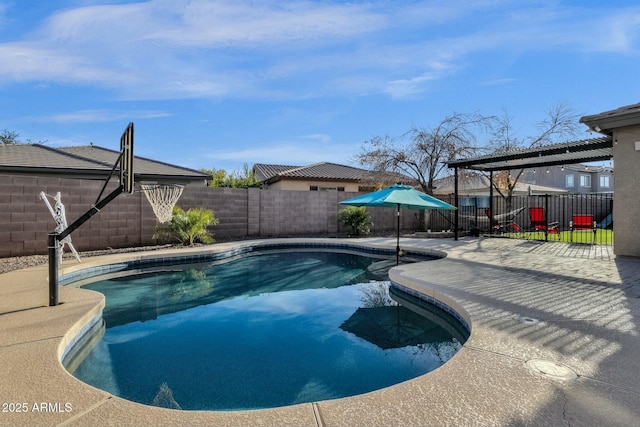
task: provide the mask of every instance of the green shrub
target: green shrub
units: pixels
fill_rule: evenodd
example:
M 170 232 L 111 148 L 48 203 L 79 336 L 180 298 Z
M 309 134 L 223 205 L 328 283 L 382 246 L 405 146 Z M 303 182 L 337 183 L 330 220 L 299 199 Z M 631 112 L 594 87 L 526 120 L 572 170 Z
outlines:
M 206 227 L 218 224 L 218 220 L 212 210 L 197 208 L 192 208 L 186 211 L 186 212 L 177 206 L 173 207 L 173 215 L 171 220 L 168 224 L 160 226 L 155 233 L 154 238 L 167 236 L 176 239 L 184 245 L 188 245 L 192 246 L 197 242 L 209 244 L 214 242 L 212 234 Z
M 339 218 L 342 223 L 351 227 L 351 235 L 358 236 L 361 234 L 367 234 L 370 232 L 370 228 L 373 224 L 371 221 L 371 216 L 364 206 L 360 207 L 350 206 L 339 212 Z

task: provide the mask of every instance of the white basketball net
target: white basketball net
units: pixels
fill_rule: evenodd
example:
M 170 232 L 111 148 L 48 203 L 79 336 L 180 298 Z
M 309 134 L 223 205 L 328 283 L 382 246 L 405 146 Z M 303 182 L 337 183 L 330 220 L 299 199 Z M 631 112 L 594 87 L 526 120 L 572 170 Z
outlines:
M 171 221 L 173 214 L 173 209 L 176 203 L 183 191 L 184 187 L 180 185 L 171 184 L 157 185 L 146 185 L 144 183 L 141 187 L 147 198 L 159 222 L 164 223 Z

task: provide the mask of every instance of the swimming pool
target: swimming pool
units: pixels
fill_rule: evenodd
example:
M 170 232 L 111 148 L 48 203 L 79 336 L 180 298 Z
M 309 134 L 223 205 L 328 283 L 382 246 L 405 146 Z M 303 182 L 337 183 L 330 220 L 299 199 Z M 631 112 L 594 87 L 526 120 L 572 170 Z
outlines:
M 391 264 L 375 255 L 295 249 L 288 251 L 264 251 L 256 255 L 199 264 L 162 266 L 86 285 L 105 294 L 107 302 L 103 315 L 106 326 L 99 324 L 90 344 L 78 345 L 65 360 L 65 365 L 79 379 L 118 396 L 141 403 L 185 409 L 228 410 L 265 408 L 356 395 L 388 386 L 429 372 L 447 361 L 469 334 L 452 316 L 415 298 L 389 289 L 384 272 Z

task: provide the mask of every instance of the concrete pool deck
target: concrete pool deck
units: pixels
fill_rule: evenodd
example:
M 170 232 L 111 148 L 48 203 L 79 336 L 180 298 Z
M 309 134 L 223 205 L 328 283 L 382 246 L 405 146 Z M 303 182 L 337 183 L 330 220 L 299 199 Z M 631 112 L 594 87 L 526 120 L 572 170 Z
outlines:
M 71 287 L 61 287 L 59 307 L 48 307 L 47 265 L 0 274 L 0 426 L 76 425 L 81 426 L 165 425 L 250 426 L 639 426 L 640 418 L 640 259 L 613 257 L 607 247 L 501 239 L 466 238 L 460 240 L 403 238 L 401 246 L 447 254 L 444 259 L 395 267 L 390 274 L 393 281 L 439 299 L 457 309 L 471 322 L 471 336 L 454 358 L 432 373 L 385 389 L 354 397 L 265 410 L 234 412 L 178 411 L 132 403 L 77 381 L 59 362 L 65 347 L 84 325 L 101 312 L 104 297 L 94 292 Z M 80 265 L 65 260 L 64 271 L 127 260 L 168 256 L 166 250 L 88 258 Z M 285 241 L 344 242 L 394 248 L 396 239 L 368 238 L 360 239 L 289 239 Z M 225 251 L 252 242 L 236 242 L 180 251 L 180 255 L 206 250 Z

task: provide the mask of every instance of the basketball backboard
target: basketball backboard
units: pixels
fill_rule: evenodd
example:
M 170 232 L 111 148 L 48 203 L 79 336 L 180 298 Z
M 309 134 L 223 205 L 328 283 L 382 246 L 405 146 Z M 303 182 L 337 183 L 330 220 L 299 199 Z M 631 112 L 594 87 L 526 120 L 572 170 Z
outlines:
M 123 188 L 123 191 L 131 194 L 134 190 L 134 155 L 133 151 L 134 135 L 134 125 L 131 121 L 121 136 L 120 145 L 121 154 L 119 167 L 120 171 L 120 183 Z

